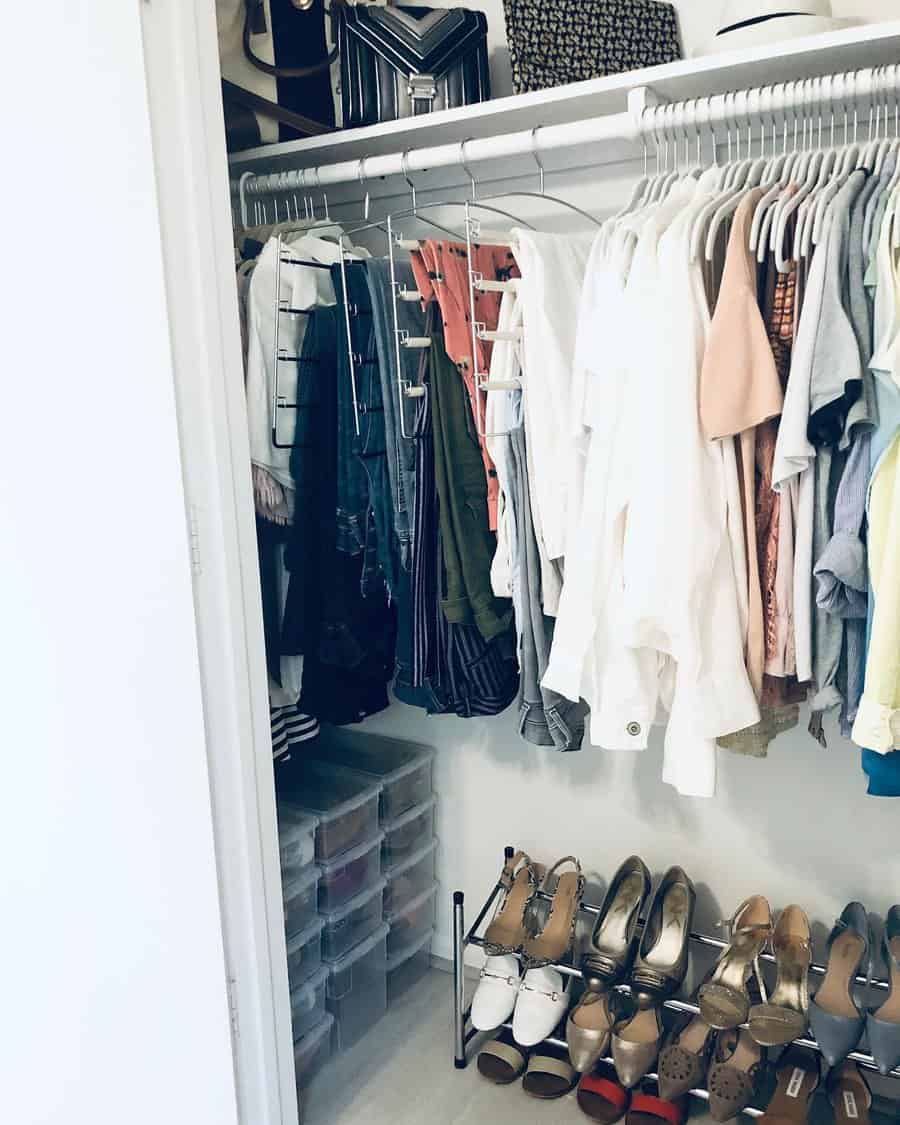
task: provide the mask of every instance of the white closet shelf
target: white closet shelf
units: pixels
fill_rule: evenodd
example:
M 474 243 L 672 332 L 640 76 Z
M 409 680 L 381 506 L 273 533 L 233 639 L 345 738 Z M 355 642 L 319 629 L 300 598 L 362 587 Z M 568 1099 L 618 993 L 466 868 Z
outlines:
M 894 64 L 900 62 L 900 21 L 864 25 L 776 44 L 684 60 L 533 93 L 502 98 L 475 105 L 302 140 L 269 145 L 233 154 L 230 159 L 231 176 L 302 169 L 471 139 L 481 139 L 533 128 L 562 124 L 625 111 L 630 90 L 649 86 L 662 100 L 677 101 L 837 72 Z

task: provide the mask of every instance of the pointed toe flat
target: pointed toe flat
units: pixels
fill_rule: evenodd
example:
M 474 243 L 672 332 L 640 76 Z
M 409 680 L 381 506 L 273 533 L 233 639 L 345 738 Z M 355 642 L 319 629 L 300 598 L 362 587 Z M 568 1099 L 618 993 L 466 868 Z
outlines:
M 598 1061 L 607 1054 L 613 1023 L 613 1016 L 610 1005 L 610 994 L 587 991 L 571 1012 L 567 1021 L 566 1037 L 571 1064 L 581 1074 L 590 1073 Z
M 639 1011 L 626 1023 L 619 1025 L 612 1037 L 612 1057 L 618 1078 L 624 1088 L 633 1090 L 653 1068 L 659 1055 L 662 1035 L 662 1028 L 658 1008 L 648 1008 Z

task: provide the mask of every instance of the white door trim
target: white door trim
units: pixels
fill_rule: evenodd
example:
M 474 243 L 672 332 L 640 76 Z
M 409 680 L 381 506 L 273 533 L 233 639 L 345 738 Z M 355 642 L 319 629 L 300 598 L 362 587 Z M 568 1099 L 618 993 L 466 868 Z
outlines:
M 298 1118 L 294 1073 L 261 610 L 235 278 L 214 0 L 144 0 L 141 6 L 183 465 L 193 552 L 194 587 L 225 946 L 231 996 L 236 1084 L 242 1125 L 296 1125 Z

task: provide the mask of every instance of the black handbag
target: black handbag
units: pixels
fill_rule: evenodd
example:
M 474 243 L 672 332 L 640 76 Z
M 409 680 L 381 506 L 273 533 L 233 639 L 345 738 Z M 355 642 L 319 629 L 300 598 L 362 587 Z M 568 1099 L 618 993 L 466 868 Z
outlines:
M 676 13 L 672 5 L 654 0 L 503 0 L 515 93 L 523 93 L 674 61 L 681 57 Z
M 358 127 L 483 101 L 491 97 L 487 45 L 487 22 L 485 14 L 461 8 L 439 9 L 399 6 L 346 5 L 338 13 L 337 30 L 343 128 Z

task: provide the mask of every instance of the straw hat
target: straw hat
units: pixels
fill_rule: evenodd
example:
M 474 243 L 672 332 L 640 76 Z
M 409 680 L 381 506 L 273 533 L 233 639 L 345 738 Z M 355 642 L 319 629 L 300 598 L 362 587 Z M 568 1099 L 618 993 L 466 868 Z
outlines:
M 750 47 L 837 30 L 853 25 L 857 20 L 832 18 L 830 0 L 739 0 L 726 0 L 717 33 L 698 53 L 705 54 Z

